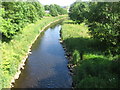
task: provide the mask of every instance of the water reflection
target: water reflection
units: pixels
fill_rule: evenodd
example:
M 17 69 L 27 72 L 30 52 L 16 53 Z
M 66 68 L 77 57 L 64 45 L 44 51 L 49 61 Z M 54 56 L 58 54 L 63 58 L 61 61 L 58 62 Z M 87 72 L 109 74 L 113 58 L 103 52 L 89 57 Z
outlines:
M 32 49 L 32 53 L 29 57 L 24 70 L 22 72 L 19 79 L 17 81 L 16 79 L 15 88 L 49 88 L 70 88 L 71 86 L 72 81 L 71 76 L 67 73 L 69 73 L 69 71 L 67 67 L 67 63 L 68 63 L 64 55 L 65 53 L 63 49 L 61 44 L 59 42 L 60 35 L 59 34 L 61 27 L 61 25 L 57 25 L 54 27 L 50 28 L 47 30 L 46 30 L 44 34 L 40 36 L 33 46 Z

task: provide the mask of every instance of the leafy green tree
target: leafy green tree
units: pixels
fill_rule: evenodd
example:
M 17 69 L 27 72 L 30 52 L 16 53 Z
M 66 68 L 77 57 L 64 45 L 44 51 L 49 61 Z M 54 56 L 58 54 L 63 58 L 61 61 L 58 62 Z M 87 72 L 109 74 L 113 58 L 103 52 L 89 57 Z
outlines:
M 43 17 L 45 13 L 44 10 L 45 10 L 43 6 L 38 2 L 33 2 L 33 4 L 37 11 L 37 13 L 40 19 L 41 18 Z
M 50 5 L 50 12 L 51 16 L 58 16 L 58 14 L 57 9 L 53 6 L 55 5 Z
M 69 16 L 72 20 L 78 22 L 76 23 L 80 23 L 84 21 L 84 18 L 86 14 L 84 13 L 87 12 L 88 7 L 87 9 L 88 4 L 87 6 L 87 4 L 82 2 L 83 3 L 77 2 L 76 2 L 72 4 L 69 10 Z
M 30 3 L 27 5 L 29 10 L 28 11 L 27 18 L 28 16 L 28 18 L 31 22 L 32 23 L 36 21 L 38 16 L 36 12 L 37 12 L 36 8 L 31 4 L 33 3 Z
M 67 10 L 66 10 L 58 5 L 56 4 L 50 4 L 52 5 L 47 5 L 43 6 L 45 7 L 45 10 L 49 10 L 50 11 L 50 15 L 53 16 L 61 15 L 66 14 L 67 14 Z
M 86 23 L 89 27 L 90 32 L 93 37 L 94 38 L 99 40 L 104 44 L 102 45 L 107 47 L 107 50 L 105 52 L 106 54 L 110 54 L 114 56 L 119 54 L 120 52 L 120 39 L 119 41 L 120 35 L 120 29 L 119 31 L 120 23 L 120 14 L 119 16 L 120 10 L 120 2 L 105 2 L 99 3 L 101 2 L 84 3 L 76 2 L 72 5 L 71 6 L 69 10 L 69 14 L 70 18 L 78 23 L 83 23 L 81 22 L 86 21 Z
M 5 20 L 5 18 L 4 20 L 2 16 L 4 16 L 4 12 L 5 13 L 3 8 L 1 8 L 1 16 L 0 14 L 1 24 L 0 22 L 1 26 L 0 24 L 0 30 L 2 33 L 2 38 L 7 38 L 5 37 L 10 38 L 15 34 L 14 28 L 13 30 L 12 22 L 11 24 L 10 19 Z
M 3 40 L 8 39 L 12 39 L 14 35 L 18 33 L 27 23 L 32 23 L 39 19 L 41 19 L 44 15 L 44 8 L 39 2 L 35 0 L 35 2 L 15 2 L 16 1 L 14 0 L 14 2 L 6 2 L 2 2 L 2 7 L 4 10 L 3 9 L 4 13 L 2 15 L 2 19 L 1 19 L 3 23 L 2 22 L 1 29 L 2 27 L 2 32 Z
M 98 39 L 104 43 L 106 44 L 107 48 L 107 52 L 108 52 L 114 56 L 115 55 L 120 53 L 120 47 L 119 49 L 120 43 L 120 39 L 119 41 L 120 35 L 120 29 L 119 31 L 120 23 L 120 14 L 119 16 L 120 11 L 119 8 L 120 10 L 119 4 L 120 6 L 120 2 L 106 2 L 102 3 L 98 3 L 93 5 L 93 4 L 90 5 L 90 9 L 89 14 L 88 12 L 89 17 L 87 17 L 89 24 L 90 29 L 89 29 L 94 38 Z
M 65 10 L 65 9 L 60 7 L 59 5 L 55 4 L 54 5 L 55 9 L 56 8 L 59 15 L 66 14 L 67 14 L 67 10 Z
M 49 5 L 46 5 L 44 6 L 45 10 L 50 10 L 50 9 Z

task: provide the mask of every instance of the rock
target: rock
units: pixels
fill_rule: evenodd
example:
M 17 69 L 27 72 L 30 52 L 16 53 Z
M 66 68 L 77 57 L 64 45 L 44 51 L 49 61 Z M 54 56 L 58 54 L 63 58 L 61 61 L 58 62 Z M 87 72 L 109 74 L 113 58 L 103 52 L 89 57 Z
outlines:
M 70 54 L 67 53 L 66 55 L 69 57 L 70 57 Z
M 68 73 L 72 76 L 74 75 L 72 72 Z
M 11 83 L 10 86 L 13 87 L 14 87 L 13 83 Z
M 21 69 L 24 69 L 24 66 L 22 66 Z
M 68 70 L 71 72 L 74 70 L 71 68 Z
M 11 82 L 11 84 L 12 86 L 15 82 L 14 78 Z
M 68 49 L 64 48 L 65 51 Z
M 68 64 L 69 67 L 73 66 L 71 65 L 73 64 Z
M 70 67 L 71 66 L 67 65 L 68 69 L 70 69 Z
M 68 58 L 66 55 L 65 58 Z
M 58 39 L 61 40 L 61 38 Z
M 29 54 L 32 54 L 32 52 L 29 52 Z
M 75 86 L 75 85 L 72 81 L 72 88 L 76 87 Z
M 58 42 L 63 43 L 63 41 L 61 40 Z

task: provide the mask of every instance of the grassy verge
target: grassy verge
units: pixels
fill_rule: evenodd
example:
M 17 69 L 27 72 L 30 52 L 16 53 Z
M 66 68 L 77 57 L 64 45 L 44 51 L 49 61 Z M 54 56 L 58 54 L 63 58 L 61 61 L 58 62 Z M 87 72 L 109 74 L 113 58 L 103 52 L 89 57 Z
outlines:
M 118 66 L 119 64 L 120 66 L 120 60 L 110 60 L 112 59 L 108 56 L 106 56 L 102 53 L 105 51 L 104 45 L 103 47 L 102 45 L 99 41 L 92 39 L 90 35 L 89 34 L 88 27 L 83 23 L 79 25 L 78 24 L 74 24 L 74 22 L 70 20 L 66 20 L 68 21 L 64 21 L 62 28 L 61 34 L 62 34 L 63 45 L 66 47 L 68 54 L 66 54 L 70 57 L 69 66 L 71 70 L 72 68 L 73 75 L 73 79 L 74 87 L 77 88 L 119 88 L 120 80 L 120 73 L 119 75 L 120 70 Z
M 22 31 L 22 32 L 14 37 L 14 39 L 12 39 L 9 43 L 3 42 L 5 43 L 1 43 L 1 45 L 0 49 L 2 53 L 2 60 L 0 59 L 1 60 L 0 63 L 0 89 L 2 88 L 6 88 L 10 87 L 10 83 L 12 78 L 18 70 L 18 67 L 21 62 L 26 55 L 28 51 L 29 47 L 34 40 L 36 36 L 40 33 L 40 29 L 41 31 L 43 27 L 44 27 L 51 22 L 52 22 L 58 19 L 65 17 L 66 16 L 60 16 L 56 17 L 47 17 L 40 20 L 35 23 L 27 25 Z

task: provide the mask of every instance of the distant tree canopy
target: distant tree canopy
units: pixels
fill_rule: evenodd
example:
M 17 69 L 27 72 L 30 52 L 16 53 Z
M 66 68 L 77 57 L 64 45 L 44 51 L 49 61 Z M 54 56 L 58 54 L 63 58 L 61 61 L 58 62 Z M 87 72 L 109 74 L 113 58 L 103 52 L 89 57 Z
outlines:
M 2 31 L 2 35 L 3 39 L 2 40 L 6 39 L 10 39 L 22 29 L 20 28 L 22 28 L 28 23 L 32 23 L 36 21 L 37 19 L 41 19 L 44 15 L 44 8 L 40 3 L 35 0 L 37 2 L 2 2 L 1 14 L 2 26 L 1 24 L 0 28 Z
M 50 15 L 53 16 L 61 15 L 66 14 L 67 14 L 67 10 L 63 8 L 62 9 L 59 5 L 53 4 L 49 5 L 45 5 L 44 8 L 45 6 L 45 10 L 49 10 L 50 11 Z
M 115 55 L 120 53 L 120 23 L 120 2 L 101 2 L 103 3 L 97 2 L 88 3 L 74 2 L 76 3 L 72 4 L 69 10 L 69 15 L 71 19 L 78 23 L 81 23 L 85 21 L 86 23 L 89 27 L 90 32 L 93 37 L 94 38 L 99 40 L 103 43 L 104 43 L 107 48 L 107 54 L 108 52 L 114 56 Z
M 69 10 L 69 15 L 72 20 L 78 22 L 76 23 L 80 23 L 84 21 L 84 16 L 85 12 L 88 8 L 87 9 L 87 4 L 83 2 L 83 3 L 74 2 L 76 3 L 72 4 Z

